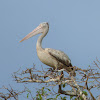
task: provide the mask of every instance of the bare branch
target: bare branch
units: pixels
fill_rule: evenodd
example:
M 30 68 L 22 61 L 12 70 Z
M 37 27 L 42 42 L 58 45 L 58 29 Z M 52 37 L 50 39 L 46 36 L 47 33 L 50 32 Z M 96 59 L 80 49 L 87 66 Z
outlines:
M 49 68 L 49 70 L 45 69 L 41 66 L 42 68 L 42 70 L 37 70 L 35 67 L 35 66 L 32 68 L 26 68 L 26 70 L 22 70 L 21 72 L 21 69 L 16 72 L 14 72 L 13 77 L 14 78 L 16 82 L 21 83 L 38 83 L 42 84 L 40 83 L 46 84 L 47 87 L 51 86 L 53 87 L 58 85 L 59 86 L 58 91 L 56 94 L 62 94 L 70 96 L 73 96 L 77 98 L 77 99 L 81 97 L 84 99 L 82 100 L 88 100 L 88 95 L 87 94 L 91 94 L 90 95 L 91 99 L 96 100 L 96 99 L 93 94 L 92 95 L 91 89 L 96 88 L 100 88 L 100 69 L 99 64 L 100 66 L 100 62 L 97 58 L 95 62 L 94 60 L 94 66 L 90 66 L 86 69 L 82 69 L 75 66 L 73 66 L 74 68 L 75 74 L 76 72 L 76 77 L 74 77 L 73 78 L 72 73 L 67 74 L 65 69 L 57 70 L 58 71 L 51 69 L 53 68 Z M 12 89 L 13 88 L 7 89 L 9 88 L 3 87 L 9 92 L 6 94 L 0 93 L 0 97 L 5 99 L 6 100 L 9 98 L 13 97 L 16 100 L 18 100 L 18 95 L 20 95 L 21 93 L 22 92 L 17 92 Z M 62 86 L 64 85 L 70 88 L 69 89 L 65 87 L 65 90 Z M 84 91 L 89 92 L 86 94 L 84 92 Z M 33 99 L 31 91 L 30 94 Z M 23 93 L 24 92 L 23 90 L 22 94 Z M 46 99 L 46 96 L 45 97 Z
M 5 93 L 0 93 L 0 98 L 4 98 L 3 99 L 7 100 L 11 98 L 15 98 L 13 99 L 18 100 L 18 95 L 20 95 L 26 91 L 24 90 L 20 92 L 18 90 L 18 92 L 14 90 L 13 89 L 10 85 L 10 89 L 4 86 L 4 87 L 0 89 L 4 89 L 8 91 L 8 93 L 3 94 Z M 1 100 L 2 99 L 0 99 L 0 100 Z

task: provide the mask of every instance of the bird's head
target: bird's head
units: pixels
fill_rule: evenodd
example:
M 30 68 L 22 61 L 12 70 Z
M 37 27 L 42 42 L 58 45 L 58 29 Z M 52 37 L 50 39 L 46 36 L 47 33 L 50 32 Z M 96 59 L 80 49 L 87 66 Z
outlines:
M 40 33 L 47 34 L 49 29 L 49 24 L 46 22 L 41 23 L 37 28 L 36 28 L 22 39 L 20 42 L 21 42 L 28 39 L 29 38 L 30 38 Z

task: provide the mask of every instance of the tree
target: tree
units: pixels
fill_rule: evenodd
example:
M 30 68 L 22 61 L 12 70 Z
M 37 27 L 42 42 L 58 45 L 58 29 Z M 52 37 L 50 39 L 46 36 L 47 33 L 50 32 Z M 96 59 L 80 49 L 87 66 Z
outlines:
M 56 71 L 54 71 L 51 67 L 49 70 L 45 69 L 42 66 L 42 70 L 37 70 L 34 64 L 33 68 L 26 68 L 26 70 L 19 70 L 16 72 L 14 72 L 13 77 L 17 83 L 31 83 L 44 84 L 46 85 L 38 88 L 40 89 L 37 89 L 35 97 L 34 95 L 33 95 L 31 90 L 28 89 L 28 87 L 26 87 L 21 91 L 19 91 L 12 89 L 11 85 L 9 89 L 5 87 L 1 88 L 4 89 L 5 89 L 9 92 L 5 94 L 1 92 L 0 95 L 0 99 L 4 98 L 6 100 L 10 98 L 15 98 L 13 99 L 18 100 L 18 96 L 20 95 L 24 95 L 22 94 L 24 93 L 28 94 L 26 95 L 27 99 L 36 100 L 66 100 L 69 95 L 70 99 L 71 100 L 96 100 L 96 98 L 100 98 L 100 96 L 96 97 L 91 91 L 95 89 L 99 92 L 100 88 L 100 68 L 99 66 L 100 62 L 97 58 L 95 62 L 94 60 L 94 63 L 92 67 L 90 66 L 89 65 L 87 69 L 82 69 L 75 66 L 73 66 L 76 73 L 76 77 L 71 76 L 70 72 L 68 75 L 65 71 L 64 73 L 64 69 Z M 57 91 L 53 89 L 55 86 L 59 86 L 58 87 Z M 50 87 L 51 85 L 52 87 L 52 88 Z

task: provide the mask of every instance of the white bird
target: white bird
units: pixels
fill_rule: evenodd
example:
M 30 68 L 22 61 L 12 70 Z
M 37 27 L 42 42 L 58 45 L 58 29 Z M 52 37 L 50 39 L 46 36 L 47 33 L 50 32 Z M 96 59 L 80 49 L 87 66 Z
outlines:
M 38 38 L 36 46 L 38 58 L 39 58 L 41 62 L 49 66 L 54 68 L 56 70 L 65 69 L 69 74 L 69 72 L 73 72 L 73 68 L 71 62 L 71 61 L 67 55 L 63 52 L 62 51 L 49 48 L 42 48 L 42 46 L 41 46 L 43 38 L 47 35 L 49 28 L 49 24 L 47 22 L 43 22 L 45 23 L 42 23 L 35 29 L 23 38 L 20 42 L 21 42 L 31 37 L 40 33 L 42 33 L 42 35 Z M 75 72 L 75 70 L 73 76 L 77 75 L 75 73 Z

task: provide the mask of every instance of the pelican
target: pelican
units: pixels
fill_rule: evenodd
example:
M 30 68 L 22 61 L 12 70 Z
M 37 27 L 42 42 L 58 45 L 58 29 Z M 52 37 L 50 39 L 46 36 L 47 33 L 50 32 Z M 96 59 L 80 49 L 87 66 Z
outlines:
M 43 63 L 51 67 L 54 67 L 52 68 L 56 70 L 65 69 L 67 72 L 68 73 L 72 72 L 74 68 L 72 66 L 71 61 L 67 55 L 63 52 L 62 51 L 49 48 L 42 48 L 42 41 L 43 39 L 47 34 L 49 30 L 49 24 L 46 22 L 41 23 L 37 28 L 36 28 L 22 39 L 20 42 L 21 42 L 30 38 L 38 34 L 42 33 L 42 35 L 38 38 L 36 46 L 37 53 L 38 57 L 42 63 Z M 75 70 L 73 75 L 74 77 L 75 75 Z

